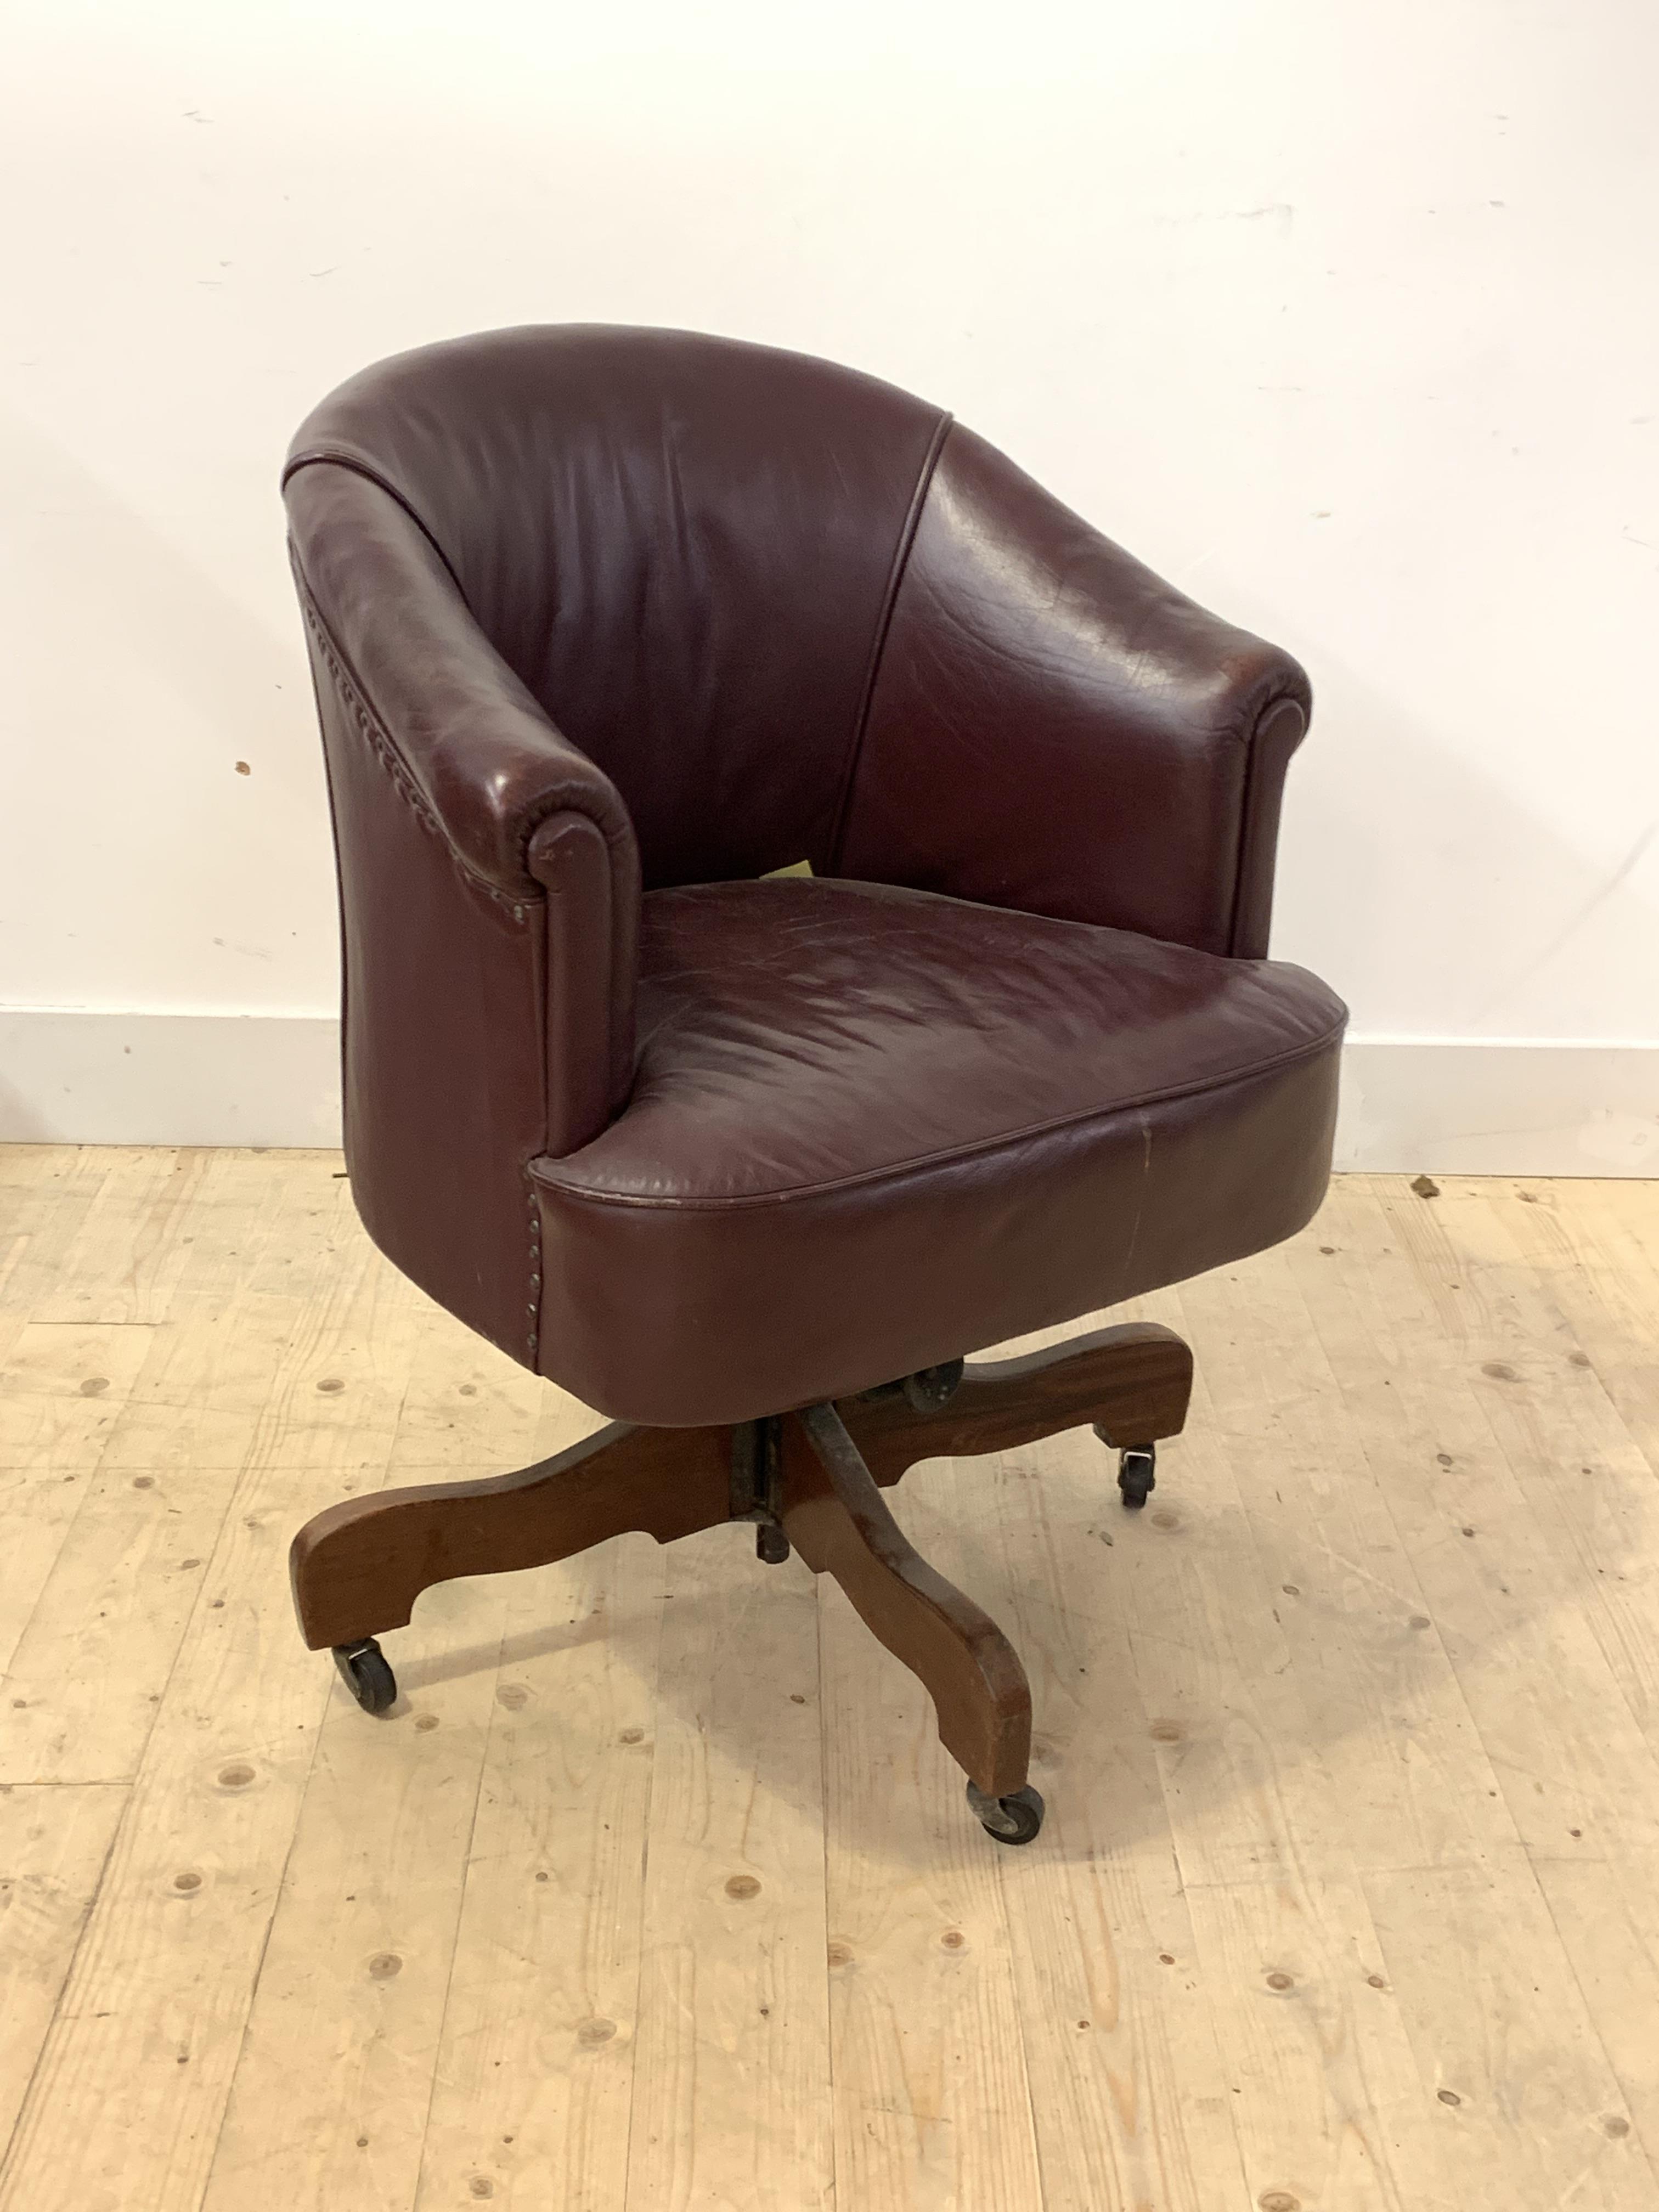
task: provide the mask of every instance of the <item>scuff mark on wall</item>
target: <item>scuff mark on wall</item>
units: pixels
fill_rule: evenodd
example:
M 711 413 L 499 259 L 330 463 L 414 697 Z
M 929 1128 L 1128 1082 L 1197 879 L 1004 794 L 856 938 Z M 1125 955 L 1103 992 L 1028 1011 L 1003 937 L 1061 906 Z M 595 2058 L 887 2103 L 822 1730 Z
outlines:
M 1585 899 L 1539 952 L 1531 957 L 1522 972 L 1503 985 L 1476 1008 L 1473 1019 L 1477 1029 L 1510 992 L 1518 989 L 1549 964 L 1571 939 L 1619 890 L 1638 866 L 1659 833 L 1659 817 L 1649 822 L 1612 873 Z

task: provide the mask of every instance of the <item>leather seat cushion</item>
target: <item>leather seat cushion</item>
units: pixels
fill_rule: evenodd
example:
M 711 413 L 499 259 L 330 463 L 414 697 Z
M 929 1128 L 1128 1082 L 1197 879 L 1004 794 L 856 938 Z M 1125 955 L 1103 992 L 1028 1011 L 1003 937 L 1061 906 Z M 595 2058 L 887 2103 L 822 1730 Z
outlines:
M 642 902 L 637 1076 L 628 1106 L 595 1141 L 532 1169 L 542 1215 L 541 1370 L 609 1415 L 666 1425 L 738 1420 L 842 1395 L 1090 1311 L 1275 1243 L 1311 1217 L 1328 1179 L 1344 1007 L 1315 976 L 1287 963 L 1231 959 L 1127 933 L 875 884 L 790 878 L 660 890 Z

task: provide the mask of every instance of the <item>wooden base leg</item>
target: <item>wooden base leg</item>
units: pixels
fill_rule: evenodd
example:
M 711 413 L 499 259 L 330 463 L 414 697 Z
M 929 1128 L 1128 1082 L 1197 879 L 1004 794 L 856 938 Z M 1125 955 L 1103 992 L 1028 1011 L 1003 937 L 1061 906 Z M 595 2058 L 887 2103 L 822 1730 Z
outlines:
M 1030 1692 L 1018 1656 L 994 1621 L 922 1560 L 900 1532 L 879 1492 L 921 1460 L 1011 1449 L 1085 1421 L 1137 1462 L 1135 1498 L 1123 1474 L 1125 1501 L 1140 1503 L 1151 1484 L 1152 1447 L 1183 1425 L 1193 1372 L 1190 1351 L 1171 1331 L 1132 1323 L 1013 1360 L 970 1364 L 944 1404 L 897 1389 L 743 1425 L 672 1431 L 614 1424 L 548 1461 L 501 1478 L 390 1491 L 343 1502 L 313 1517 L 293 1540 L 289 1569 L 301 1629 L 311 1649 L 330 1647 L 355 1697 L 371 1712 L 390 1709 L 397 1686 L 374 1638 L 407 1623 L 420 1592 L 441 1581 L 551 1563 L 631 1529 L 666 1542 L 731 1519 L 756 1521 L 761 1558 L 781 1562 L 793 1544 L 812 1571 L 833 1575 L 878 1638 L 918 1676 L 934 1702 L 941 1740 L 969 1776 L 974 1808 L 992 1832 L 1012 1843 L 1030 1840 L 1042 1818 L 1041 1802 L 1026 1784 L 1030 1731 Z
M 316 1516 L 296 1535 L 290 1551 L 291 1581 L 301 1629 L 311 1648 L 338 1647 L 406 1624 L 420 1591 L 444 1579 L 551 1563 L 626 1530 L 645 1530 L 664 1543 L 743 1513 L 733 1491 L 733 1429 L 725 1426 L 672 1431 L 613 1424 L 546 1462 L 498 1478 L 383 1492 L 346 1501 Z M 1186 1416 L 1192 1356 L 1179 1337 L 1151 1323 L 1106 1330 L 1019 1359 L 969 1364 L 955 1394 L 943 1407 L 919 1414 L 900 1393 L 842 1401 L 837 1410 L 871 1476 L 887 1486 L 920 1460 L 1005 1449 L 1090 1420 L 1115 1444 L 1141 1448 L 1179 1431 Z
M 546 1462 L 499 1478 L 390 1490 L 343 1502 L 318 1514 L 299 1531 L 290 1548 L 290 1578 L 301 1632 L 310 1649 L 353 1647 L 407 1623 L 420 1592 L 441 1581 L 544 1565 L 568 1557 L 624 1531 L 643 1530 L 664 1543 L 727 1520 L 732 1503 L 732 1431 L 728 1426 L 669 1431 L 615 1423 Z
M 1159 1324 L 1133 1323 L 1112 1327 L 1018 1358 L 968 1364 L 959 1387 L 942 1407 L 919 1413 L 900 1392 L 840 1401 L 836 1408 L 876 1481 L 885 1487 L 899 1480 L 908 1468 L 927 1458 L 968 1456 L 1014 1448 L 1079 1425 L 1091 1424 L 1112 1446 L 1143 1451 L 1182 1429 L 1188 1407 L 1193 1370 L 1192 1352 L 1181 1338 Z
M 941 1741 L 986 1798 L 999 1801 L 1021 1790 L 1026 1783 L 1030 1740 L 1030 1696 L 1023 1666 L 996 1623 L 919 1557 L 900 1531 L 836 1409 L 823 1405 L 788 1417 L 783 1424 L 781 1518 L 789 1540 L 814 1572 L 832 1574 L 878 1639 L 917 1675 L 933 1699 Z
M 1173 1332 L 1154 1324 L 1123 1324 L 1014 1360 L 969 1364 L 949 1400 L 929 1409 L 896 1389 L 790 1415 L 784 1423 L 781 1523 L 808 1565 L 837 1579 L 872 1632 L 918 1676 L 933 1699 L 941 1741 L 969 1775 L 974 1810 L 1004 1841 L 1029 1841 L 1042 1817 L 1042 1802 L 1026 1785 L 1030 1732 L 1030 1692 L 1018 1655 L 992 1620 L 921 1559 L 899 1530 L 879 1493 L 921 1460 L 1007 1449 L 1084 1423 L 1142 1463 L 1149 1488 L 1152 1446 L 1183 1426 L 1193 1379 L 1191 1351 Z

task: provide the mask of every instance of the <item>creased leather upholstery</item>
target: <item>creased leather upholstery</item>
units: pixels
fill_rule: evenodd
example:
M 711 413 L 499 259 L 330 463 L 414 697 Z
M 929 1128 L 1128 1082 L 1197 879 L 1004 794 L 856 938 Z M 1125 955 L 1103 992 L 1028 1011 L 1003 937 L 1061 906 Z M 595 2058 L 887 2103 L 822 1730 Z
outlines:
M 972 432 L 953 426 L 934 470 L 890 622 L 852 796 L 840 871 L 1056 916 L 1113 924 L 1219 952 L 1265 955 L 1279 801 L 1285 767 L 1311 711 L 1307 678 L 1288 654 L 1212 617 L 1081 520 Z
M 565 1159 L 536 1164 L 544 1218 L 544 1333 L 580 1395 L 612 1414 L 651 1422 L 739 1419 L 756 1407 L 830 1398 L 1182 1278 L 1291 1233 L 1324 1190 L 1344 1009 L 1322 983 L 1293 966 L 1222 958 L 1122 931 L 1040 919 L 892 887 L 793 880 L 663 890 L 645 899 L 641 944 L 639 1068 L 629 1107 L 599 1139 Z
M 673 1425 L 741 1419 L 864 1387 L 1240 1255 L 1290 1233 L 1316 1206 L 1328 1170 L 1341 1007 L 1312 977 L 1264 961 L 1280 784 L 1310 707 L 1295 662 L 1194 607 L 935 408 L 867 377 L 799 356 L 685 333 L 574 327 L 498 332 L 426 349 L 363 372 L 319 406 L 296 438 L 284 483 L 330 770 L 342 889 L 347 1152 L 361 1212 L 382 1249 L 452 1311 L 608 1413 Z M 806 858 L 819 880 L 750 880 Z

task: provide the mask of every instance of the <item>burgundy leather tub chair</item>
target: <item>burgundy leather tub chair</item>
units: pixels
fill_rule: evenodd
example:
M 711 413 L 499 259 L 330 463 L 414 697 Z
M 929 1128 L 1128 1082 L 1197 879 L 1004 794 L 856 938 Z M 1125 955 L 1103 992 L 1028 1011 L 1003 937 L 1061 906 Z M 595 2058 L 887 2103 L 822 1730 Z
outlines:
M 349 1499 L 300 1531 L 291 1562 L 301 1626 L 373 1713 L 397 1697 L 379 1643 L 434 1582 L 555 1560 L 627 1529 L 668 1540 L 728 1519 L 755 1523 L 759 1557 L 834 1575 L 873 1632 L 923 1682 L 987 1830 L 1011 1844 L 1036 1834 L 1026 1678 L 1000 1630 L 906 1543 L 881 1492 L 921 1459 L 1000 1450 L 1085 1422 L 1117 1452 L 1123 1503 L 1140 1505 L 1187 1407 L 1191 1354 L 1164 1328 L 1124 1324 L 1023 1358 L 965 1364 L 963 1356 L 1234 1261 L 1295 1232 L 1316 1208 L 1328 1176 L 1343 1007 L 1310 973 L 1265 958 L 1281 781 L 1310 710 L 1301 668 L 1169 587 L 940 410 L 861 374 L 781 351 L 678 331 L 579 326 L 516 329 L 428 347 L 364 371 L 319 406 L 293 445 L 284 488 L 328 763 L 343 915 L 345 1145 L 356 1206 L 379 1247 L 434 1298 L 512 1357 L 612 1419 L 578 1447 L 520 1474 Z

